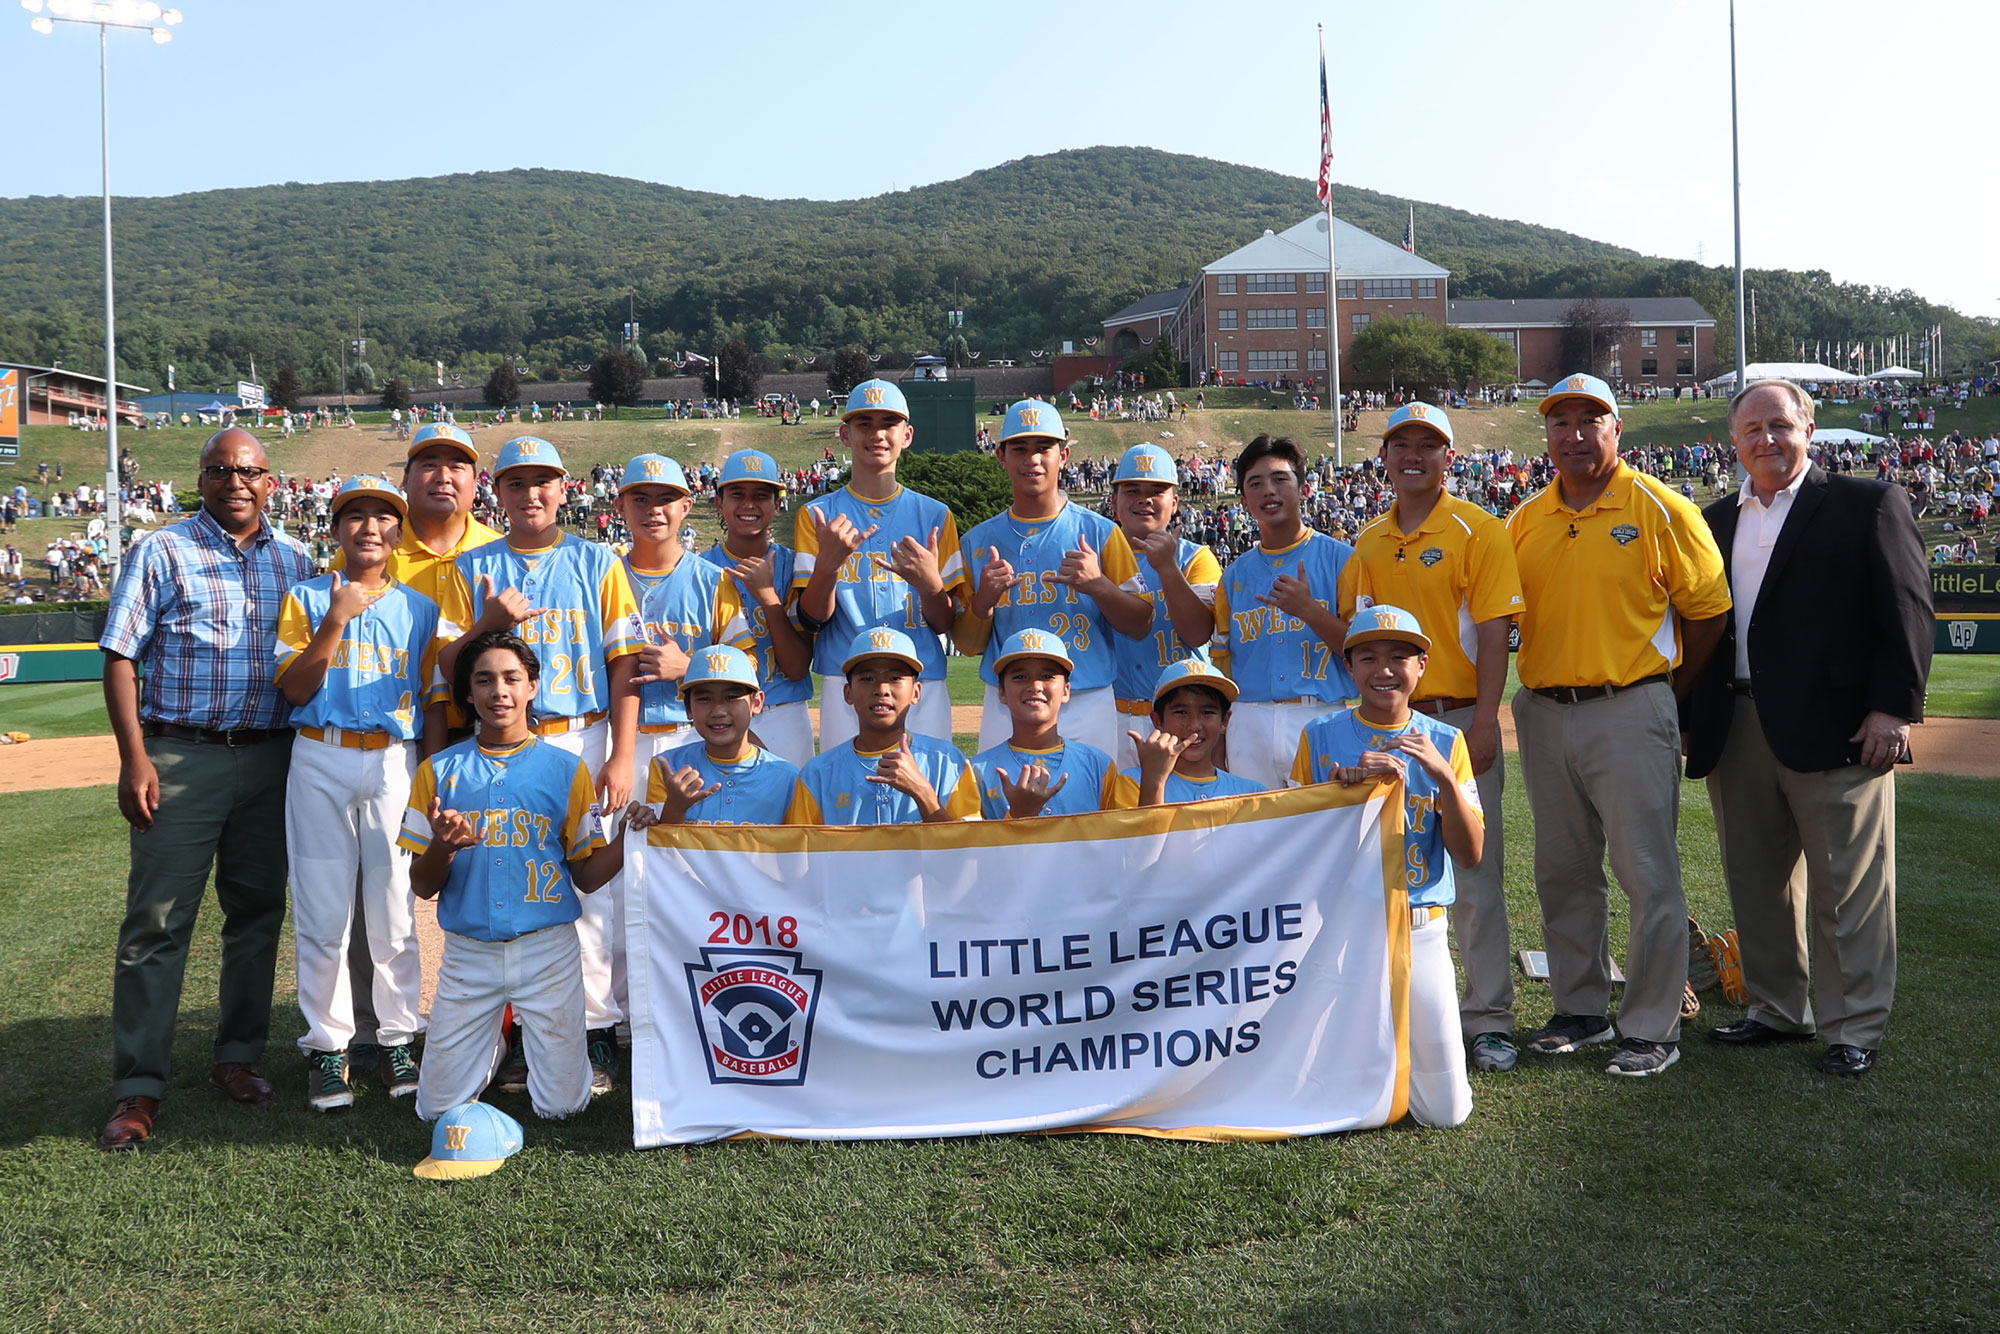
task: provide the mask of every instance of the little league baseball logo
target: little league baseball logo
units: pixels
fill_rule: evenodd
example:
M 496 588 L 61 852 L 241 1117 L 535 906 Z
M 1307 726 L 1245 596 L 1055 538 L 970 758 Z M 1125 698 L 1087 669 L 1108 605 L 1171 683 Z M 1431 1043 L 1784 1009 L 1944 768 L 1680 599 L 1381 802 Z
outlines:
M 702 963 L 685 963 L 694 1015 L 712 1084 L 801 1085 L 805 1082 L 812 1028 L 822 975 L 821 970 L 802 968 L 802 953 L 775 949 L 702 949 Z
M 1611 529 L 1609 534 L 1622 546 L 1627 545 L 1640 536 L 1640 530 L 1635 526 L 1627 524 L 1621 524 Z
M 1420 562 L 1427 567 L 1435 567 L 1444 557 L 1444 553 L 1440 548 L 1430 547 L 1421 552 L 1419 558 Z

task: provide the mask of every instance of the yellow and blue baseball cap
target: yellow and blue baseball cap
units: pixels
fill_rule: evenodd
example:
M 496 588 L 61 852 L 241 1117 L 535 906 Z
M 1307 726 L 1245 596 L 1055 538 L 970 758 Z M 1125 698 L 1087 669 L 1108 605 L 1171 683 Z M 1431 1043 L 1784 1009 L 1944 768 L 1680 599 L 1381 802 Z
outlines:
M 999 438 L 1001 446 L 1014 439 L 1047 438 L 1062 440 L 1067 438 L 1064 424 L 1060 415 L 1052 405 L 1039 399 L 1024 399 L 1016 402 L 1007 409 Z
M 691 655 L 687 669 L 679 688 L 679 693 L 684 696 L 693 685 L 706 683 L 743 685 L 754 691 L 761 688 L 754 660 L 742 649 L 726 644 L 712 644 L 701 648 Z
M 521 436 L 508 441 L 502 446 L 493 469 L 495 477 L 509 470 L 520 467 L 544 467 L 567 473 L 566 468 L 556 448 L 546 440 L 530 436 Z
M 483 1102 L 471 1101 L 450 1110 L 435 1122 L 431 1154 L 413 1168 L 414 1175 L 433 1180 L 453 1180 L 480 1177 L 496 1171 L 525 1145 L 523 1127 L 513 1117 Z
M 634 486 L 647 485 L 669 487 L 679 490 L 684 496 L 692 492 L 681 465 L 671 458 L 655 453 L 646 453 L 634 457 L 625 465 L 618 490 L 619 496 Z
M 406 454 L 406 460 L 415 458 L 422 451 L 433 446 L 449 446 L 476 465 L 480 458 L 470 434 L 451 422 L 433 422 L 423 426 L 413 433 Z
M 1430 428 L 1442 436 L 1448 446 L 1454 443 L 1454 432 L 1449 417 L 1445 411 L 1435 406 L 1418 402 L 1410 402 L 1395 410 L 1389 418 L 1383 434 L 1384 443 L 1401 427 L 1413 423 Z
M 1126 482 L 1160 482 L 1178 486 L 1177 466 L 1171 455 L 1160 445 L 1143 443 L 1131 447 L 1122 455 L 1114 477 L 1114 484 Z
M 1357 611 L 1343 643 L 1343 652 L 1366 642 L 1391 641 L 1413 643 L 1426 653 L 1432 649 L 1432 641 L 1424 633 L 1416 616 L 1407 610 L 1388 604 L 1377 603 Z
M 765 452 L 752 449 L 734 451 L 726 459 L 717 482 L 718 489 L 732 482 L 749 482 L 766 484 L 782 491 L 784 487 L 781 472 L 774 458 Z
M 331 516 L 337 519 L 342 509 L 354 500 L 368 498 L 381 500 L 391 505 L 400 518 L 407 519 L 408 510 L 406 498 L 401 490 L 380 476 L 357 475 L 346 480 L 337 490 L 330 507 Z
M 1066 670 L 1073 669 L 1074 665 L 1066 644 L 1062 639 L 1043 630 L 1031 628 L 1020 631 L 1008 638 L 992 666 L 996 677 L 1003 675 L 1009 663 L 1026 658 L 1044 658 L 1061 664 Z
M 858 663 L 873 658 L 888 658 L 903 662 L 921 674 L 924 664 L 918 656 L 914 642 L 905 633 L 884 627 L 872 627 L 857 634 L 851 643 L 842 667 L 843 673 L 851 673 Z
M 894 383 L 880 379 L 870 379 L 857 384 L 850 393 L 847 404 L 842 416 L 843 422 L 857 413 L 868 411 L 882 411 L 894 413 L 907 420 L 909 416 L 908 405 L 902 392 Z
M 1565 378 L 1550 387 L 1540 405 L 1540 412 L 1545 416 L 1561 401 L 1572 398 L 1585 398 L 1606 407 L 1615 418 L 1620 415 L 1615 392 L 1603 379 L 1586 374 L 1576 374 Z
M 1229 676 L 1211 663 L 1198 658 L 1188 658 L 1171 664 L 1162 671 L 1157 681 L 1153 697 L 1156 705 L 1175 690 L 1188 685 L 1204 686 L 1217 690 L 1231 704 L 1238 698 L 1239 689 Z

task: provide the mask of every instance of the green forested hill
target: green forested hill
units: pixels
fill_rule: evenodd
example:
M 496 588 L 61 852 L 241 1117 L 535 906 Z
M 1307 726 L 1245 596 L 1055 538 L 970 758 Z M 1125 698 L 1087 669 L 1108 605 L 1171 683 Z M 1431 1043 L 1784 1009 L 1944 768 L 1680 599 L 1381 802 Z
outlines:
M 647 350 L 655 356 L 740 335 L 775 360 L 853 345 L 904 354 L 935 348 L 955 287 L 972 349 L 1014 357 L 1095 331 L 1102 316 L 1143 294 L 1187 282 L 1202 263 L 1316 209 L 1310 181 L 1146 148 L 1093 148 L 1011 162 L 952 181 L 857 201 L 768 200 L 710 194 L 601 175 L 533 170 L 383 182 L 275 186 L 116 202 L 122 378 L 157 385 L 175 361 L 183 384 L 198 388 L 290 361 L 316 386 L 333 387 L 338 340 L 360 328 L 372 374 L 411 373 L 437 360 L 472 371 L 513 353 L 534 368 L 582 362 L 615 339 L 633 297 Z M 1693 294 L 1726 319 L 1726 272 L 1655 259 L 1558 231 L 1419 203 L 1421 252 L 1452 269 L 1455 296 Z M 101 266 L 96 199 L 0 199 L 0 357 L 89 364 L 100 342 Z M 1797 337 L 1860 337 L 1942 317 L 1913 295 L 1834 287 L 1823 275 L 1759 275 L 1760 332 L 1773 353 L 1792 337 L 1787 304 L 1799 308 Z M 1407 201 L 1341 187 L 1335 207 L 1343 218 L 1385 237 L 1400 238 Z

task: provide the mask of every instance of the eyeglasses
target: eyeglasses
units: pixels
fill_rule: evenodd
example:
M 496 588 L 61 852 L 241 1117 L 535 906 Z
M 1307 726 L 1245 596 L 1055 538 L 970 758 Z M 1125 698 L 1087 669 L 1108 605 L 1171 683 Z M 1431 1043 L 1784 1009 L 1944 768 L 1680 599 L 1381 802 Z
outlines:
M 201 468 L 202 475 L 207 481 L 226 482 L 232 477 L 239 478 L 249 483 L 254 483 L 259 479 L 270 475 L 270 469 L 252 466 L 206 465 Z

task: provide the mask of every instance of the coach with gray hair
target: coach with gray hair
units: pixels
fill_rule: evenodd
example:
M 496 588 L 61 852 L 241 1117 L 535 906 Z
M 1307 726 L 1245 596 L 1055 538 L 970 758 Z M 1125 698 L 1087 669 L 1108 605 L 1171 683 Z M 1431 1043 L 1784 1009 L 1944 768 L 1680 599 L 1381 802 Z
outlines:
M 1873 1068 L 1892 1004 L 1896 981 L 1894 764 L 1907 756 L 1910 724 L 1920 722 L 1935 630 L 1929 576 L 1908 496 L 1899 486 L 1827 472 L 1807 457 L 1815 422 L 1811 396 L 1790 381 L 1766 380 L 1747 384 L 1729 404 L 1729 433 L 1746 477 L 1739 492 L 1705 510 L 1731 580 L 1733 607 L 1725 637 L 1688 701 L 1688 777 L 1707 777 L 1751 1002 L 1747 1017 L 1710 1031 L 1716 1043 L 1741 1047 L 1804 1041 L 1818 1033 L 1828 1044 L 1817 1068 L 1828 1075 L 1861 1076 Z

